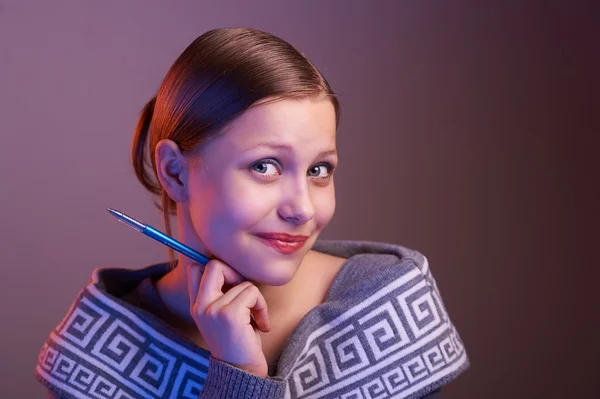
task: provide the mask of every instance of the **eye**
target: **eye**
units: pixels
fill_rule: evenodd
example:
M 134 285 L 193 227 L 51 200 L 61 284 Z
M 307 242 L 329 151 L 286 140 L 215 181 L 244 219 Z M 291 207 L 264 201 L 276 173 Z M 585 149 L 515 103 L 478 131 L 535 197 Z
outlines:
M 250 168 L 253 171 L 261 175 L 269 176 L 273 176 L 281 173 L 279 167 L 278 169 L 279 164 L 276 160 L 272 159 L 266 159 L 257 162 L 251 165 Z
M 326 179 L 331 177 L 331 172 L 332 174 L 333 169 L 332 165 L 328 164 L 320 164 L 314 166 L 309 169 L 308 174 L 309 176 L 314 177 L 321 179 Z

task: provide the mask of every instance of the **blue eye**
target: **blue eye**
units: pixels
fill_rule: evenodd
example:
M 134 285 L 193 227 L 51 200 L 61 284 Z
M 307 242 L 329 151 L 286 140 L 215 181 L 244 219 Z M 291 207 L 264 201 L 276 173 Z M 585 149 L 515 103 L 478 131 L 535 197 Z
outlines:
M 282 174 L 282 168 L 280 163 L 274 159 L 264 159 L 251 164 L 249 168 L 253 172 L 265 177 L 271 178 Z M 307 175 L 312 178 L 322 180 L 331 179 L 334 168 L 330 163 L 322 163 L 313 166 L 308 170 Z
M 314 166 L 309 169 L 308 174 L 309 176 L 314 177 L 321 179 L 327 179 L 331 177 L 331 174 L 333 170 L 333 166 L 327 163 L 323 164 L 319 164 Z
M 255 163 L 251 165 L 250 169 L 262 175 L 269 176 L 280 174 L 279 168 L 278 167 L 279 163 L 275 160 L 271 159 L 266 159 Z

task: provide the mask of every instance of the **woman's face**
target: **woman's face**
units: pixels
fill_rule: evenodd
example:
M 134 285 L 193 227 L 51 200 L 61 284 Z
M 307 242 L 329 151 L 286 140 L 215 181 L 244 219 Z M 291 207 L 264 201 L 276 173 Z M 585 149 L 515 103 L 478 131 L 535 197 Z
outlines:
M 188 176 L 188 201 L 190 222 L 197 237 L 189 237 L 200 244 L 207 256 L 220 258 L 250 280 L 269 285 L 281 285 L 291 281 L 304 257 L 334 214 L 335 202 L 333 171 L 337 165 L 335 112 L 332 104 L 327 98 L 307 98 L 303 99 L 288 99 L 251 108 L 229 125 L 224 134 L 203 145 L 190 164 Z M 304 244 L 289 244 L 261 238 L 264 233 L 279 233 L 306 236 Z

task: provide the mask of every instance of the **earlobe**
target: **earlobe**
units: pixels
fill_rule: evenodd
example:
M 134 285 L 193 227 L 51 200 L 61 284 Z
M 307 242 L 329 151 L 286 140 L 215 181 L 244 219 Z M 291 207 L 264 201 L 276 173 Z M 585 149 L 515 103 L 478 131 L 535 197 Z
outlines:
M 163 139 L 157 145 L 155 151 L 155 161 L 158 179 L 162 187 L 166 191 L 170 198 L 177 202 L 183 202 L 187 200 L 187 162 L 176 143 L 167 139 Z

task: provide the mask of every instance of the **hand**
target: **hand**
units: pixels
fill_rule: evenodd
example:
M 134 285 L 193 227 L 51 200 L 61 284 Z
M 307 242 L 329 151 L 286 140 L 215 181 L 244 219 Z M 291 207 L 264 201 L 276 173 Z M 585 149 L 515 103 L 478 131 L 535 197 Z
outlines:
M 213 357 L 260 377 L 266 377 L 268 369 L 266 359 L 262 350 L 262 344 L 259 331 L 266 332 L 271 330 L 266 301 L 257 287 L 249 281 L 244 281 L 243 277 L 232 268 L 219 260 L 213 259 L 208 262 L 203 273 L 199 264 L 191 264 L 187 270 L 191 315 Z M 229 290 L 223 291 L 224 285 L 233 285 Z

